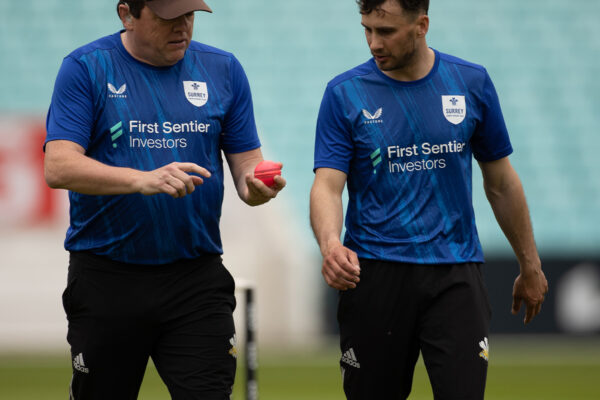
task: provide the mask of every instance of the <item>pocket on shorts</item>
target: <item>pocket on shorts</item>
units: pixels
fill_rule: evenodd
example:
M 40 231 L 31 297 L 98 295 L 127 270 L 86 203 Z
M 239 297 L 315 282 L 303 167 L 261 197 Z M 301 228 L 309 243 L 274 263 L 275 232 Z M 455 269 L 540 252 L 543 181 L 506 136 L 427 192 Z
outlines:
M 492 313 L 492 310 L 488 291 L 486 283 L 483 274 L 483 269 L 484 265 L 480 264 L 475 264 L 476 269 L 477 271 L 477 275 L 480 285 L 481 291 L 485 300 L 485 303 L 488 311 L 488 315 L 491 320 Z
M 62 302 L 63 306 L 68 318 L 72 314 L 73 310 L 73 294 L 74 288 L 78 280 L 77 276 L 69 279 L 66 287 L 62 295 Z
M 231 293 L 235 291 L 235 281 L 232 275 L 228 269 L 223 265 L 222 266 L 222 270 L 224 274 L 226 277 L 225 279 L 228 283 L 227 287 L 231 289 Z
M 338 299 L 337 320 L 340 325 L 352 320 L 355 315 L 356 317 L 356 309 L 355 302 L 356 292 L 353 290 L 348 290 L 344 291 L 338 291 Z
M 221 263 L 221 267 L 220 267 L 222 279 L 223 287 L 223 291 L 226 294 L 231 307 L 231 311 L 233 312 L 237 306 L 237 302 L 235 296 L 235 292 L 236 284 L 234 279 L 232 275 L 226 267 Z

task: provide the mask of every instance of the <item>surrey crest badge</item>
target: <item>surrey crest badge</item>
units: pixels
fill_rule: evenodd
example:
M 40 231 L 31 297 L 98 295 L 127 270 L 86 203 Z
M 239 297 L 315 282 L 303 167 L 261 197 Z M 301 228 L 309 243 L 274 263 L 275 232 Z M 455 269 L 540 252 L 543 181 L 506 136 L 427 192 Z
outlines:
M 453 124 L 457 125 L 461 123 L 465 118 L 467 110 L 466 107 L 465 96 L 459 95 L 442 95 L 442 103 L 443 113 L 446 119 Z
M 205 82 L 192 81 L 183 81 L 185 95 L 188 101 L 192 104 L 197 107 L 202 107 L 207 103 L 208 99 L 208 93 L 207 86 Z

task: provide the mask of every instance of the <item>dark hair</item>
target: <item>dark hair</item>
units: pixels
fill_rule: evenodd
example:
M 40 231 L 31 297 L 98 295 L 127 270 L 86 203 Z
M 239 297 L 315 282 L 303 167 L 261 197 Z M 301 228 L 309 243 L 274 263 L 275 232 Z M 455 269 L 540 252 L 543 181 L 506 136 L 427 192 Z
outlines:
M 141 14 L 141 11 L 145 6 L 146 1 L 152 1 L 150 0 L 120 0 L 117 5 L 117 14 L 118 12 L 119 5 L 123 4 L 127 4 L 128 5 L 130 10 L 130 14 L 135 18 L 140 18 Z
M 429 5 L 429 0 L 395 0 L 402 8 L 405 11 L 410 14 L 416 14 L 422 11 L 426 14 L 428 13 Z M 381 7 L 381 5 L 387 0 L 356 0 L 360 10 L 360 14 L 368 14 L 377 9 Z

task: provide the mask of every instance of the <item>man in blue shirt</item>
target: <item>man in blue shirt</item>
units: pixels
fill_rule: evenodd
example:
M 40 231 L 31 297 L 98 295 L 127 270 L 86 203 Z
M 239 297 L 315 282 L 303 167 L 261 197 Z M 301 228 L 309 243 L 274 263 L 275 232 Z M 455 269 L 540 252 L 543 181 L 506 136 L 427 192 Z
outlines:
M 260 205 L 274 198 L 287 182 L 279 175 L 271 188 L 252 176 L 254 168 L 263 159 L 255 124 L 250 88 L 242 66 L 232 54 L 191 40 L 195 10 L 212 11 L 202 0 L 122 0 L 116 8 L 125 29 L 81 47 L 65 57 L 57 78 L 47 121 L 47 137 L 45 145 L 45 176 L 50 187 L 69 190 L 70 222 L 64 246 L 70 253 L 68 284 L 62 298 L 69 323 L 68 338 L 71 348 L 74 374 L 71 385 L 71 399 L 136 399 L 149 356 L 154 362 L 174 399 L 228 399 L 235 373 L 234 282 L 221 260 L 222 249 L 219 226 L 223 196 L 222 151 L 229 165 L 239 197 L 250 206 Z
M 548 287 L 534 241 L 527 205 L 520 180 L 508 160 L 512 148 L 492 81 L 484 68 L 429 48 L 425 38 L 429 25 L 428 0 L 358 0 L 363 24 L 372 59 L 330 80 L 323 98 L 317 124 L 315 151 L 315 178 L 311 194 L 311 223 L 323 257 L 322 275 L 330 286 L 341 291 L 337 318 L 340 328 L 344 390 L 348 399 L 407 398 L 411 389 L 413 370 L 420 351 L 423 355 L 436 399 L 483 399 L 489 352 L 488 340 L 490 308 L 480 269 L 484 259 L 477 233 L 472 202 L 471 164 L 474 156 L 482 170 L 486 193 L 499 223 L 516 254 L 521 270 L 514 287 L 512 313 L 517 313 L 524 301 L 526 309 L 525 324 L 539 312 Z M 342 192 L 347 183 L 348 199 L 344 244 L 340 242 L 343 215 Z

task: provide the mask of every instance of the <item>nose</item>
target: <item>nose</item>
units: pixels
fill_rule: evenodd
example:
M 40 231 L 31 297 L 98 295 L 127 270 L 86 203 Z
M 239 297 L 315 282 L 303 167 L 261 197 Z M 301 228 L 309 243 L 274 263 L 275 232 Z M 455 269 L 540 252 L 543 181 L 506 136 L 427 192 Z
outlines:
M 188 31 L 193 23 L 194 17 L 194 13 L 189 13 L 176 18 L 173 21 L 173 29 L 175 32 Z
M 382 49 L 382 42 L 381 38 L 377 35 L 373 33 L 369 33 L 371 34 L 367 34 L 367 39 L 369 47 L 372 53 Z

